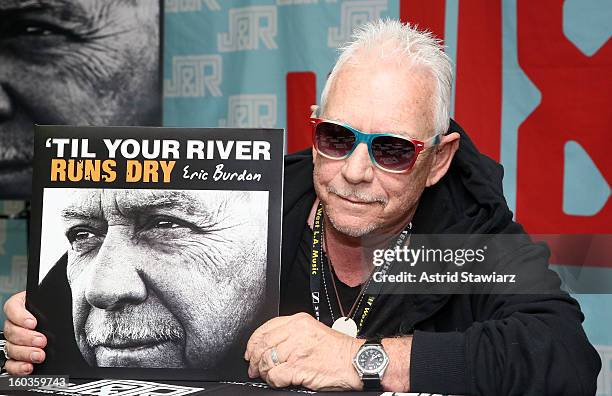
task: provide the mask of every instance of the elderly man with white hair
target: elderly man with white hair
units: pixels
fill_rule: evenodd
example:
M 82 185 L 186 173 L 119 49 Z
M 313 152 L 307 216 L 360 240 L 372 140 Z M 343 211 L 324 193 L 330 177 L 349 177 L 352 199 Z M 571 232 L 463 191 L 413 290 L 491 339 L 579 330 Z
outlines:
M 583 317 L 577 302 L 559 290 L 559 278 L 547 268 L 548 250 L 531 242 L 514 246 L 503 262 L 505 268 L 527 266 L 538 275 L 537 284 L 553 285 L 551 293 L 527 294 L 392 294 L 378 293 L 372 286 L 373 251 L 409 245 L 411 234 L 523 234 L 522 226 L 514 222 L 502 194 L 500 165 L 478 152 L 463 130 L 448 117 L 452 76 L 451 62 L 433 35 L 396 21 L 379 21 L 362 26 L 340 56 L 323 91 L 320 108 L 312 117 L 314 149 L 286 157 L 280 315 L 261 326 L 250 338 L 244 356 L 249 362 L 249 375 L 277 387 L 296 385 L 315 390 L 362 390 L 417 391 L 466 394 L 594 395 L 600 363 L 581 326 Z M 32 353 L 42 355 L 46 340 L 34 331 L 33 317 L 24 309 L 23 300 L 15 296 L 5 306 L 9 361 L 6 368 L 15 375 L 32 371 Z

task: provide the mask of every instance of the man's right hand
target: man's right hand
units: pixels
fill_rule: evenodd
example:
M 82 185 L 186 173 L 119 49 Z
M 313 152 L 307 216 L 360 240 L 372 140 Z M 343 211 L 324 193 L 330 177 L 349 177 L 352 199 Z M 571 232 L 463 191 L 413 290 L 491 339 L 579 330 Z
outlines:
M 45 357 L 45 353 L 43 349 L 47 343 L 46 337 L 41 333 L 34 331 L 37 323 L 36 319 L 31 313 L 26 310 L 25 304 L 26 292 L 24 291 L 10 297 L 6 302 L 4 306 L 4 312 L 7 318 L 4 324 L 4 335 L 7 341 L 6 348 L 9 359 L 4 366 L 10 375 L 25 375 L 30 374 L 33 370 L 33 363 L 40 363 L 44 361 Z

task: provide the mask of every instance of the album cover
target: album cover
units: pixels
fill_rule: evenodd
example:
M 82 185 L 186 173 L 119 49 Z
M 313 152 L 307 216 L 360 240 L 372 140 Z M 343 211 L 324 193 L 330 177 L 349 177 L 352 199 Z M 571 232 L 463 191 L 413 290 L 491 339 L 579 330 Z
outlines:
M 273 129 L 186 129 L 180 128 L 39 126 L 35 132 L 34 178 L 26 306 L 38 318 L 38 329 L 48 337 L 46 363 L 36 366 L 35 374 L 63 374 L 76 378 L 176 379 L 218 381 L 238 381 L 247 379 L 247 365 L 243 356 L 250 333 L 267 320 L 278 315 L 284 132 Z

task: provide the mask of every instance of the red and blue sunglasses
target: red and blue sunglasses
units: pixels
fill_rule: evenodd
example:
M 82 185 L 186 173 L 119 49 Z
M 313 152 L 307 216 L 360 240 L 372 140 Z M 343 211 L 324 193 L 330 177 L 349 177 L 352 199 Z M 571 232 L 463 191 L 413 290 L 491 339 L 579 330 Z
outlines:
M 399 135 L 387 133 L 366 133 L 358 130 L 344 123 L 315 117 L 316 110 L 310 119 L 313 129 L 313 144 L 318 153 L 329 159 L 336 160 L 342 160 L 348 158 L 359 144 L 364 142 L 367 146 L 370 158 L 374 165 L 382 170 L 393 173 L 406 173 L 412 168 L 420 152 L 438 144 L 440 140 L 440 133 L 425 141 L 421 141 L 404 137 Z

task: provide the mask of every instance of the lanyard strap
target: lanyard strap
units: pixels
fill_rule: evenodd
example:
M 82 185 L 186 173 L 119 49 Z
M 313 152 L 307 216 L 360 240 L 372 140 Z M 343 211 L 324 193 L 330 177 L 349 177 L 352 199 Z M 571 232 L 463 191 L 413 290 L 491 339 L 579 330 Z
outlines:
M 321 233 L 322 227 L 322 214 L 323 210 L 321 205 L 319 204 L 315 215 L 313 227 L 313 241 L 311 254 L 310 271 L 310 284 L 311 298 L 314 310 L 315 316 L 318 321 L 321 321 L 320 304 L 320 297 L 322 261 L 321 257 L 322 253 Z
M 322 269 L 324 256 L 323 247 L 323 205 L 319 203 L 315 216 L 313 226 L 313 239 L 310 266 L 310 284 L 311 298 L 316 319 L 321 322 L 321 312 L 320 303 L 321 297 Z M 356 317 L 360 319 L 356 321 L 358 328 L 358 332 L 362 329 L 382 286 L 378 285 L 371 287 L 372 276 L 375 272 L 379 272 L 384 275 L 389 272 L 395 260 L 387 260 L 379 267 L 374 268 L 356 300 L 354 311 L 350 317 Z M 390 248 L 400 247 L 409 241 L 412 226 L 410 222 L 395 239 L 390 245 Z M 333 323 L 333 312 L 329 312 L 331 317 Z M 342 304 L 339 300 L 337 304 Z M 361 305 L 365 300 L 365 305 Z

